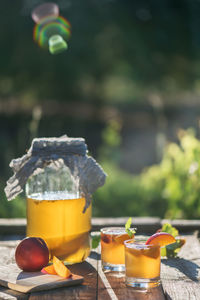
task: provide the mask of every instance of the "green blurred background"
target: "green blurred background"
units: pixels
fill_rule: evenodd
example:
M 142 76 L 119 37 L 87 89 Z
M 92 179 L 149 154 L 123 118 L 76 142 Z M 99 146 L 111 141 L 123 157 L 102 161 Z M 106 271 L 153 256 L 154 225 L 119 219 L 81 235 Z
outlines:
M 68 135 L 72 137 L 85 137 L 90 153 L 103 166 L 108 175 L 106 185 L 95 193 L 93 201 L 93 216 L 154 216 L 191 219 L 200 217 L 200 144 L 199 140 L 200 102 L 200 0 L 67 0 L 53 1 L 60 6 L 60 14 L 69 20 L 72 26 L 72 33 L 67 51 L 54 56 L 39 47 L 33 40 L 33 31 L 34 23 L 31 17 L 31 12 L 37 5 L 47 2 L 39 0 L 1 0 L 0 21 L 1 25 L 0 38 L 0 166 L 0 217 L 25 217 L 25 204 L 23 195 L 8 203 L 3 190 L 7 180 L 12 174 L 9 163 L 12 159 L 23 155 L 30 146 L 31 141 L 35 137 Z

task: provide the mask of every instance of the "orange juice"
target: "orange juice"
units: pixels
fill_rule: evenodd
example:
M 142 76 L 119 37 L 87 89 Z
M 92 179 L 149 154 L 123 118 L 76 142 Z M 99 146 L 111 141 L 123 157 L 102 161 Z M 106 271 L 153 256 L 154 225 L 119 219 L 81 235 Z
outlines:
M 84 214 L 83 210 L 85 203 L 85 198 L 74 198 L 73 195 L 68 195 L 64 192 L 49 192 L 47 193 L 30 195 L 27 199 L 27 236 L 37 236 L 43 238 L 47 243 L 50 250 L 51 256 L 55 255 L 60 259 L 68 263 L 75 263 L 83 261 L 90 254 L 90 236 L 89 232 L 91 228 L 91 204 Z
M 109 227 L 111 228 L 105 228 L 101 229 L 101 257 L 103 269 L 108 270 L 123 270 L 124 268 L 125 262 L 124 241 L 130 239 L 129 235 L 126 233 L 125 228 L 113 227 Z
M 125 262 L 126 270 L 125 268 L 126 276 L 126 281 L 128 285 L 133 285 L 130 283 L 135 282 L 138 284 L 142 282 L 145 283 L 151 282 L 156 284 L 159 283 L 160 277 L 160 265 L 161 261 L 160 256 L 160 245 L 145 245 L 144 243 L 134 242 L 130 240 L 125 242 Z

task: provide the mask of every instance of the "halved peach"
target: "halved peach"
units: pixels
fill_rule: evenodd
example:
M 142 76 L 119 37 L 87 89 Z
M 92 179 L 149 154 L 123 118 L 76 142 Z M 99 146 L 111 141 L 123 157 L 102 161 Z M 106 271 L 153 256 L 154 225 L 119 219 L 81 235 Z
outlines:
M 158 232 L 149 237 L 147 241 L 146 240 L 146 245 L 159 245 L 160 247 L 165 246 L 169 244 L 177 242 L 176 241 L 176 240 L 171 234 L 164 232 Z
M 44 267 L 41 271 L 41 272 L 46 274 L 57 275 L 56 271 L 55 270 L 53 265 L 51 265 Z
M 63 262 L 59 260 L 56 256 L 53 256 L 53 266 L 57 274 L 58 275 L 62 277 L 67 278 L 71 277 L 72 275 L 71 271 L 65 266 Z

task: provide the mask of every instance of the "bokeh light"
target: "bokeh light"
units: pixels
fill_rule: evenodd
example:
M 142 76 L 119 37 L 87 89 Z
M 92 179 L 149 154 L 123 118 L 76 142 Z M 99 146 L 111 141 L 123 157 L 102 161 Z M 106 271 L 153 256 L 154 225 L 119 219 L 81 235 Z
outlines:
M 67 49 L 67 42 L 71 35 L 71 25 L 68 20 L 61 16 L 59 16 L 59 7 L 54 3 L 45 3 L 35 8 L 32 12 L 32 18 L 36 23 L 34 27 L 33 34 L 33 38 L 36 43 L 42 48 L 49 50 L 51 54 L 56 54 L 61 52 Z

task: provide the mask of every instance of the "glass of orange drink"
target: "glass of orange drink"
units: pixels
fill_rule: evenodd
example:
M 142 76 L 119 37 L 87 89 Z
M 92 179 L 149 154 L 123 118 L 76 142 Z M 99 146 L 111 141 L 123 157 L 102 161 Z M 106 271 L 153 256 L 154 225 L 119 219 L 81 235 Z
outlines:
M 160 281 L 160 266 L 161 262 L 160 249 L 160 245 L 146 245 L 144 241 L 138 241 L 128 240 L 124 242 L 125 248 L 125 262 L 126 268 L 125 272 L 126 284 L 133 287 L 140 289 L 144 289 L 155 286 L 159 285 Z
M 133 287 L 137 289 L 142 290 L 157 286 L 160 284 L 160 269 L 161 261 L 160 248 L 169 244 L 176 242 L 175 238 L 170 234 L 163 232 L 158 232 L 149 237 L 147 240 L 142 240 L 139 236 L 134 240 L 127 240 L 124 242 L 125 248 L 125 280 L 127 285 Z
M 101 257 L 102 269 L 105 271 L 124 271 L 125 269 L 125 260 L 124 245 L 124 241 L 130 239 L 130 238 L 125 229 L 126 228 L 120 227 L 107 227 L 101 229 Z

